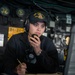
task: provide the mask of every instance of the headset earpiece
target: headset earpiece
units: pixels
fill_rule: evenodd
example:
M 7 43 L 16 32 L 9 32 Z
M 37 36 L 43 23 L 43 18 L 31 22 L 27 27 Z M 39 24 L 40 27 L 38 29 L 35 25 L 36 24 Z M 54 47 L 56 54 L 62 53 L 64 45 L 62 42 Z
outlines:
M 27 33 L 29 30 L 29 19 L 26 19 L 24 23 L 24 26 Z

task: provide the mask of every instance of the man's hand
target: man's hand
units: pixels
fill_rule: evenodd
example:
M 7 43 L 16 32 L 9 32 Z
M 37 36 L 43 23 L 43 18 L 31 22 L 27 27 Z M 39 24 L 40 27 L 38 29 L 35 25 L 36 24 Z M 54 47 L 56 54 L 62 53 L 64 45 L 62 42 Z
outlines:
M 31 45 L 34 49 L 34 51 L 36 54 L 37 56 L 38 54 L 41 50 L 40 46 L 41 42 L 39 37 L 35 35 L 33 36 L 35 37 L 31 37 L 30 36 L 29 41 Z
M 23 63 L 19 64 L 16 68 L 16 73 L 19 75 L 25 75 L 26 73 L 26 69 L 27 67 L 25 63 Z

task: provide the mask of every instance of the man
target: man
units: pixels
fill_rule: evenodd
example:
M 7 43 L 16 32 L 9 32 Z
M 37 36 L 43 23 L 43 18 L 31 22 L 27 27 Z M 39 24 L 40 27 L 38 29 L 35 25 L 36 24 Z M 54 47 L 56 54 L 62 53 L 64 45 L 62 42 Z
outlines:
M 8 42 L 6 46 L 6 48 L 4 56 L 4 73 L 6 73 L 10 75 L 25 75 L 26 71 L 28 73 L 53 73 L 57 72 L 58 64 L 58 53 L 55 46 L 54 45 L 51 39 L 42 35 L 46 29 L 47 21 L 47 19 L 45 15 L 41 12 L 35 12 L 31 14 L 30 14 L 27 20 L 26 19 L 25 26 L 26 32 L 15 35 L 12 36 Z

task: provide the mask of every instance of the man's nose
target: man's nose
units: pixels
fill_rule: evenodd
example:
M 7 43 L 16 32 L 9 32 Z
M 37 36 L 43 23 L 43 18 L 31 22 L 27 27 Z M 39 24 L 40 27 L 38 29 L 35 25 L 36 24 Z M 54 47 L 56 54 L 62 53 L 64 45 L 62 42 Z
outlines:
M 38 25 L 37 30 L 40 31 L 41 29 L 40 25 L 39 27 Z

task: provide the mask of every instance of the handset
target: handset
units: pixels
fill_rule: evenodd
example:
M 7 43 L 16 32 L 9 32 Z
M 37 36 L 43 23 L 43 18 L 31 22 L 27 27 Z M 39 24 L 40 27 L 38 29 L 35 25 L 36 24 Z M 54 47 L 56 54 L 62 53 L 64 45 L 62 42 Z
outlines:
M 38 37 L 38 35 L 36 34 L 32 34 L 33 39 L 35 35 L 36 36 Z
M 37 37 L 39 36 L 36 34 L 32 34 L 31 38 L 32 37 L 35 38 L 37 40 L 34 36 L 38 36 Z M 34 41 L 32 39 L 29 40 Z

